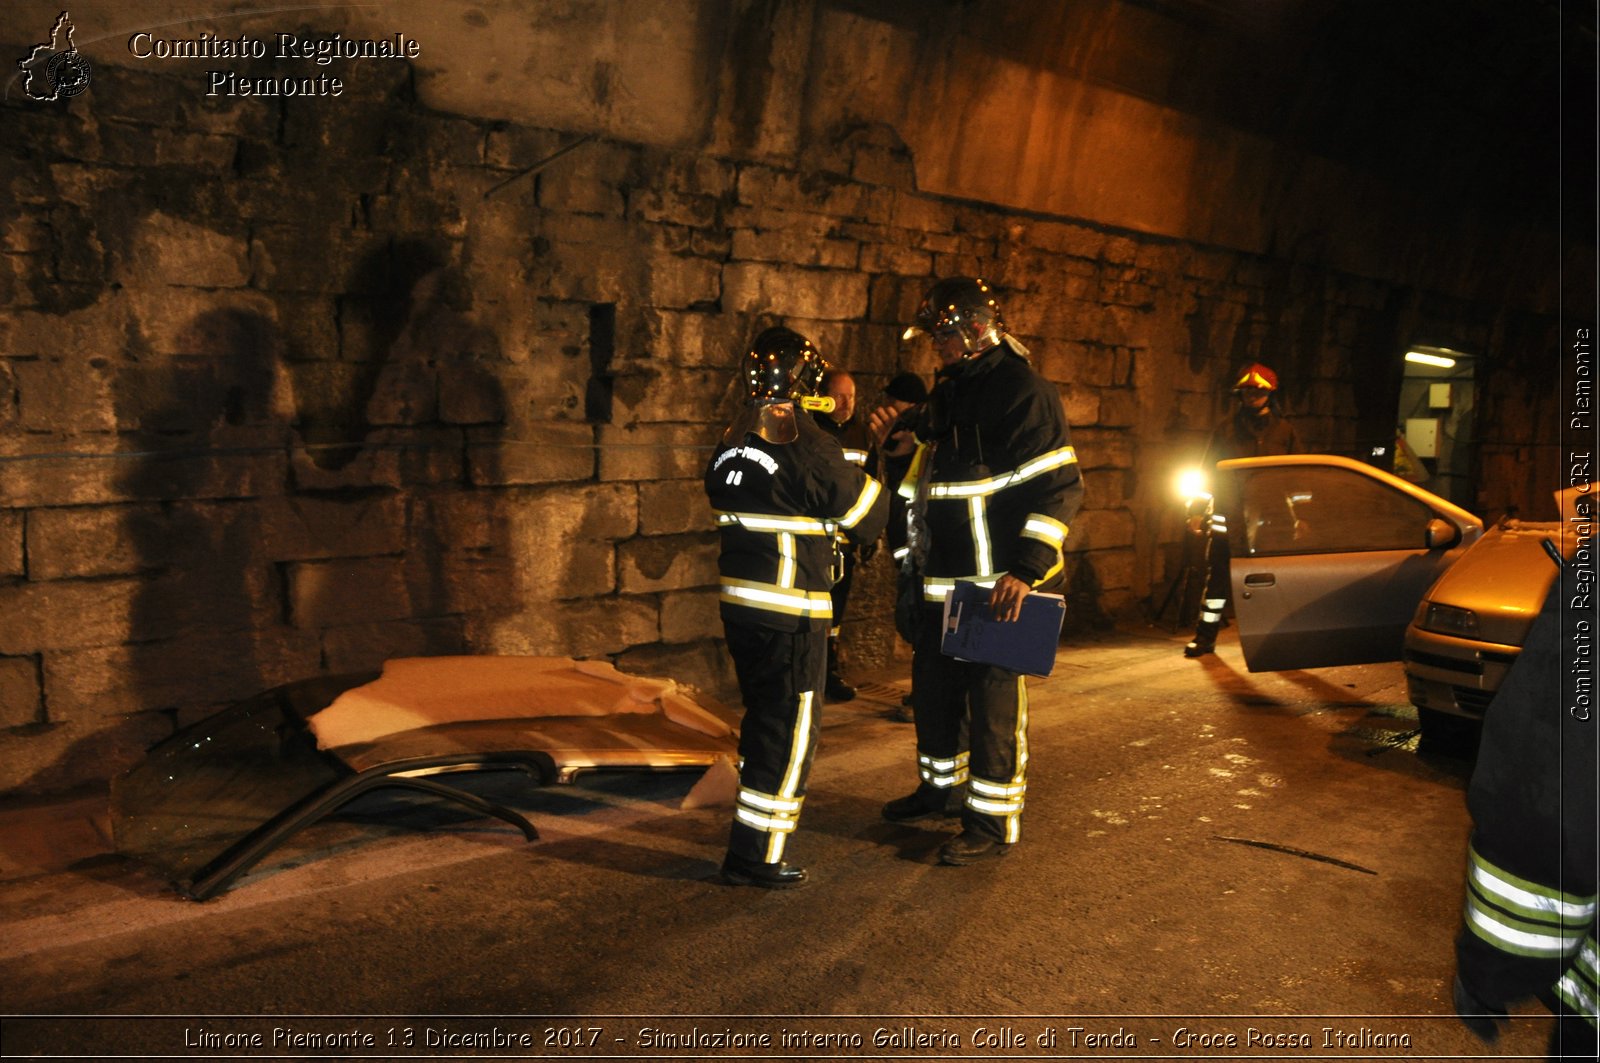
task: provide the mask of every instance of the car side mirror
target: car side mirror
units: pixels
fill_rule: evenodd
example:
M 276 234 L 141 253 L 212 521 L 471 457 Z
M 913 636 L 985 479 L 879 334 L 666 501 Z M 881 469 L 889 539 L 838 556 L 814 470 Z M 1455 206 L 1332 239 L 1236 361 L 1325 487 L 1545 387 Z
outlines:
M 1431 550 L 1440 549 L 1446 549 L 1455 545 L 1461 540 L 1461 534 L 1460 529 L 1452 523 L 1437 517 L 1430 520 L 1426 528 L 1425 536 L 1427 549 Z

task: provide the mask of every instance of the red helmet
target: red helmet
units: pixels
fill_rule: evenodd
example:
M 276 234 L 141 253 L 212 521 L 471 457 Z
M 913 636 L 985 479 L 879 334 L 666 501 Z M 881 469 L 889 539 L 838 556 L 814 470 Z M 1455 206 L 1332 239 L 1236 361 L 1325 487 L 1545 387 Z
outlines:
M 1278 381 L 1276 373 L 1270 368 L 1259 363 L 1252 363 L 1244 369 L 1239 377 L 1232 386 L 1232 390 L 1237 391 L 1249 388 L 1259 388 L 1269 391 L 1277 391 Z

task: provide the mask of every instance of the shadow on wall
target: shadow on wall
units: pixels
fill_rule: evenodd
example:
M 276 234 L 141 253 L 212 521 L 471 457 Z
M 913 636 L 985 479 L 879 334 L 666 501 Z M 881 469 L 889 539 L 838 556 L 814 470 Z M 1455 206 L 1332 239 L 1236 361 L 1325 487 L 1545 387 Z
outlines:
M 62 766 L 92 756 L 105 774 L 127 766 L 143 746 L 243 696 L 310 676 L 369 670 L 391 657 L 470 652 L 467 620 L 517 609 L 512 549 L 496 496 L 474 485 L 498 485 L 505 402 L 493 362 L 501 357 L 498 337 L 473 319 L 471 287 L 438 256 L 410 246 L 369 256 L 350 286 L 366 288 L 345 316 L 345 348 L 356 360 L 309 358 L 267 309 L 216 309 L 198 315 L 181 331 L 180 353 L 139 367 L 118 379 L 119 422 L 135 429 L 139 456 L 120 475 L 122 549 L 137 576 L 125 644 L 114 651 L 117 724 L 71 750 Z

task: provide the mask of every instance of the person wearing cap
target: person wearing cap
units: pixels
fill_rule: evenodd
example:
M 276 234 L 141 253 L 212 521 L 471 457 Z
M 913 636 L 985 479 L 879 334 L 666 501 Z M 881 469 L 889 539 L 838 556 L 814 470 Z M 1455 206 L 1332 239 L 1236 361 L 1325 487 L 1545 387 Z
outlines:
M 917 419 L 910 468 L 896 490 L 910 502 L 908 532 L 914 571 L 920 574 L 921 602 L 913 617 L 913 693 L 919 785 L 915 791 L 883 806 L 884 819 L 903 822 L 950 814 L 959 794 L 961 831 L 939 849 L 941 864 L 966 865 L 1006 856 L 1019 840 L 1028 762 L 1026 685 L 1024 675 L 995 666 L 959 660 L 941 653 L 943 603 L 960 579 L 990 588 L 988 608 L 998 622 L 1016 621 L 1029 591 L 1061 586 L 1068 524 L 1082 503 L 1083 485 L 1058 388 L 1032 370 L 1024 346 L 1009 334 L 993 291 L 981 278 L 953 277 L 934 283 L 906 334 L 929 334 L 942 364 L 935 387 Z
M 826 630 L 833 613 L 830 591 L 836 533 L 858 543 L 875 541 L 887 520 L 887 495 L 877 481 L 844 459 L 840 446 L 803 411 L 829 408 L 816 394 L 824 362 L 808 338 L 786 328 L 771 328 L 757 337 L 741 362 L 747 404 L 724 433 L 704 472 L 705 489 L 720 531 L 719 575 L 720 611 L 745 710 L 740 729 L 738 795 L 722 877 L 731 884 L 784 890 L 803 884 L 806 871 L 783 860 L 787 839 L 798 823 L 819 730 L 818 718 L 826 661 Z
M 1275 371 L 1257 362 L 1245 367 L 1231 387 L 1236 408 L 1212 430 L 1201 464 L 1218 495 L 1205 492 L 1188 499 L 1188 521 L 1190 533 L 1207 535 L 1207 578 L 1195 637 L 1185 647 L 1184 656 L 1192 658 L 1212 653 L 1230 595 L 1230 518 L 1237 519 L 1237 500 L 1215 479 L 1215 465 L 1225 459 L 1298 453 L 1303 451 L 1293 424 L 1277 410 L 1274 400 L 1279 385 Z
M 820 385 L 822 396 L 832 400 L 832 410 L 816 410 L 813 415 L 817 423 L 838 441 L 846 461 L 875 476 L 879 470 L 879 456 L 876 442 L 864 417 L 857 417 L 856 386 L 853 376 L 844 368 L 830 365 L 823 372 Z M 839 646 L 842 624 L 846 611 L 858 561 L 869 559 L 873 544 L 864 544 L 859 548 L 841 535 L 839 550 L 840 571 L 832 589 L 833 615 L 828 634 L 827 665 L 824 692 L 829 702 L 848 702 L 856 697 L 856 689 L 844 679 L 841 672 Z

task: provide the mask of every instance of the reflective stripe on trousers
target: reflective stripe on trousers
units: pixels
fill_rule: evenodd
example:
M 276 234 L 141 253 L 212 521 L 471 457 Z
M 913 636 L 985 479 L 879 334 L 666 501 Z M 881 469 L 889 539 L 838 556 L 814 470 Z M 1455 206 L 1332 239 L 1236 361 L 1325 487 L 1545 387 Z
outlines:
M 745 711 L 740 730 L 739 751 L 742 759 L 738 799 L 730 835 L 730 851 L 761 864 L 781 862 L 788 837 L 797 827 L 819 730 L 820 690 L 824 681 L 827 639 L 823 628 L 787 632 L 737 624 L 725 624 L 725 632 L 734 663 Z

